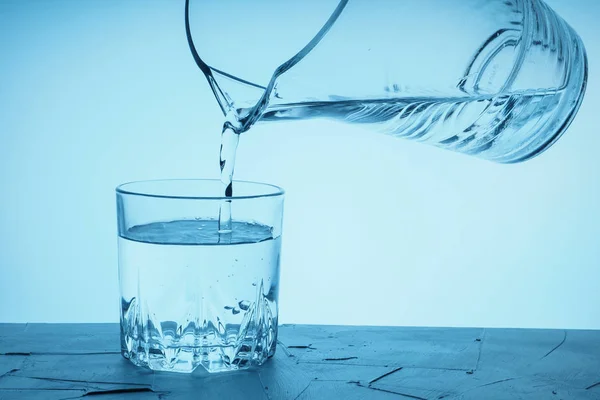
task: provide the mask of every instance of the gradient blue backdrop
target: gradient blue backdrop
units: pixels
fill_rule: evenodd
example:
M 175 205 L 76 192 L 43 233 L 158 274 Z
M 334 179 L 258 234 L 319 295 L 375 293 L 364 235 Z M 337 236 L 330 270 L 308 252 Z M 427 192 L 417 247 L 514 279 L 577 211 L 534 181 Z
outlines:
M 600 328 L 600 138 L 598 131 L 600 39 L 600 2 L 593 0 L 551 0 L 547 1 L 580 33 L 588 50 L 590 75 L 586 99 L 569 131 L 548 153 L 525 164 L 499 165 L 321 120 L 264 126 L 241 138 L 235 178 L 271 182 L 287 188 L 281 279 L 281 321 L 297 323 Z M 1 0 L 0 9 L 0 321 L 118 321 L 118 300 L 114 187 L 121 182 L 156 178 L 217 177 L 220 113 L 207 84 L 192 61 L 183 31 L 183 1 L 33 1 Z M 385 184 L 389 192 L 382 198 L 377 189 Z

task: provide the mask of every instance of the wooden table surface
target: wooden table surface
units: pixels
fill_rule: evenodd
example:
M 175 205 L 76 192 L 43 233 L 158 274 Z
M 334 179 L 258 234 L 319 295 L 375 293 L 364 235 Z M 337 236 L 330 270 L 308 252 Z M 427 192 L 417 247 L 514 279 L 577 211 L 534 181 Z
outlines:
M 222 374 L 209 374 L 199 369 L 192 374 L 158 373 L 135 367 L 121 357 L 119 349 L 119 329 L 117 324 L 0 324 L 0 399 L 41 399 L 45 400 L 86 398 L 102 400 L 115 399 L 342 399 L 462 399 L 600 399 L 600 331 L 454 328 L 413 328 L 288 325 L 280 326 L 280 340 L 275 357 L 258 369 Z

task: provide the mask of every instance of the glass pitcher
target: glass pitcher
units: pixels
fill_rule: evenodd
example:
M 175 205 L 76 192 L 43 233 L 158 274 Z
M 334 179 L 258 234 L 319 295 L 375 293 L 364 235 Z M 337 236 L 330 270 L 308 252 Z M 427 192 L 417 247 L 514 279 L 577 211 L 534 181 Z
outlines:
M 254 123 L 322 117 L 365 126 L 369 129 L 502 163 L 520 162 L 536 156 L 552 145 L 568 127 L 581 104 L 587 82 L 587 59 L 583 44 L 577 33 L 542 0 L 314 0 L 298 1 L 186 0 L 185 9 L 186 34 L 194 60 L 205 76 L 224 114 L 236 120 L 236 133 L 246 132 Z

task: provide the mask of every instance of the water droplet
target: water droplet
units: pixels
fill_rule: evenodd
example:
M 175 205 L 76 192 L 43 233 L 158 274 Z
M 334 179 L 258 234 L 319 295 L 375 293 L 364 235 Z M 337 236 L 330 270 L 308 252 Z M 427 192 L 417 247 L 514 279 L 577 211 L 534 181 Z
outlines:
M 240 313 L 240 310 L 236 309 L 238 308 L 233 308 L 232 311 L 233 314 L 235 315 Z
M 250 302 L 246 300 L 243 300 L 238 303 L 239 308 L 242 310 L 246 311 L 248 310 L 250 306 Z
M 256 286 L 255 287 L 258 285 L 256 284 L 258 283 L 254 282 L 253 281 L 252 286 Z
M 230 306 L 229 306 L 225 306 L 224 309 L 227 310 L 231 310 L 235 308 Z
M 238 262 L 238 259 L 236 257 L 235 262 Z

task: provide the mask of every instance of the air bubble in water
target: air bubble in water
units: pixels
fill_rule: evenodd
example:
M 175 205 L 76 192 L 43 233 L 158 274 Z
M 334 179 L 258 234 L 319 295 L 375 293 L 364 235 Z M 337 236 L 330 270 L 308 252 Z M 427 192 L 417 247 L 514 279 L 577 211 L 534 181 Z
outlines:
M 244 311 L 246 311 L 248 310 L 250 306 L 250 302 L 246 300 L 243 300 L 238 303 L 239 308 Z

